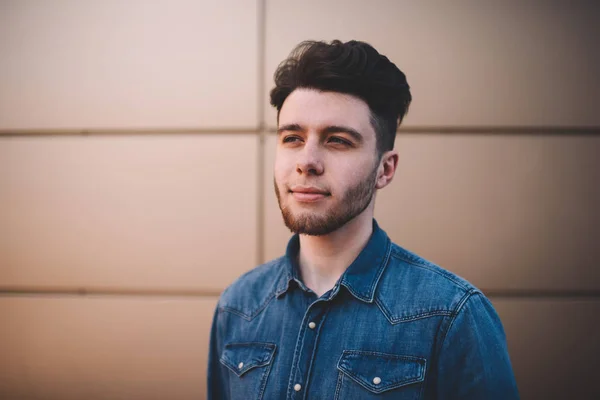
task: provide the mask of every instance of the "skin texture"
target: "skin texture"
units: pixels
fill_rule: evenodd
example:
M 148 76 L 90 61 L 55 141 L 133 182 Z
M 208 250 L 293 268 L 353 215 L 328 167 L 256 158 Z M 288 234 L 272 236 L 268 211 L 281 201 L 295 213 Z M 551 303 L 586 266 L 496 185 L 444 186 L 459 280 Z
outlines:
M 300 88 L 291 93 L 285 101 L 279 114 L 274 183 L 277 197 L 284 221 L 290 230 L 300 234 L 300 248 L 299 261 L 302 278 L 305 284 L 318 295 L 328 291 L 365 246 L 372 232 L 375 192 L 391 183 L 399 159 L 395 150 L 385 152 L 379 157 L 376 148 L 376 137 L 374 129 L 370 122 L 370 110 L 365 102 L 351 95 Z

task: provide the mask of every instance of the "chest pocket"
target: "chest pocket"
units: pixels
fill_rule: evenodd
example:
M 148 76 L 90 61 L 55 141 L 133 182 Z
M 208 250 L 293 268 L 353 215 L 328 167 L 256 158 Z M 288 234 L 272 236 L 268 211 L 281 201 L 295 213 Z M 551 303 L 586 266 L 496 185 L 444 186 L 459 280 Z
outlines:
M 335 399 L 345 400 L 358 399 L 394 399 L 411 400 L 421 398 L 426 368 L 426 362 L 424 358 L 363 351 L 345 350 L 342 355 L 337 366 L 339 373 Z
M 250 398 L 262 399 L 264 392 L 266 383 L 272 364 L 276 348 L 275 344 L 269 343 L 250 342 L 246 343 L 232 343 L 226 344 L 219 361 L 232 372 L 229 379 L 230 399 L 248 399 Z

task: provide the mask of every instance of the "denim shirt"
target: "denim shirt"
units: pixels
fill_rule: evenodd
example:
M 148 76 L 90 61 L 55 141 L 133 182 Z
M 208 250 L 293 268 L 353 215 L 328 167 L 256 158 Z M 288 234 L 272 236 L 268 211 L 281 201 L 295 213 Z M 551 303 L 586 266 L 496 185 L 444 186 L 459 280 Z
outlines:
M 373 219 L 373 233 L 366 246 L 332 289 L 319 297 L 299 280 L 297 260 L 300 237 L 292 236 L 285 256 L 262 265 L 243 275 L 222 293 L 214 316 L 211 334 L 208 371 L 208 396 L 209 400 L 224 399 L 366 399 L 380 400 L 389 399 L 518 399 L 518 393 L 508 354 L 503 326 L 489 300 L 475 287 L 463 279 L 394 244 Z

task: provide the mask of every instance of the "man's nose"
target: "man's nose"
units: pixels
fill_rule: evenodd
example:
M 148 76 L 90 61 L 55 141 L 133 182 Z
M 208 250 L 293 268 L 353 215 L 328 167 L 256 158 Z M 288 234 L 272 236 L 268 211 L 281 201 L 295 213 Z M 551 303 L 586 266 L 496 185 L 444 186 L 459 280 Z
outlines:
M 314 175 L 320 175 L 324 172 L 322 156 L 320 145 L 314 141 L 308 140 L 302 150 L 298 156 L 297 164 L 296 169 L 299 174 Z

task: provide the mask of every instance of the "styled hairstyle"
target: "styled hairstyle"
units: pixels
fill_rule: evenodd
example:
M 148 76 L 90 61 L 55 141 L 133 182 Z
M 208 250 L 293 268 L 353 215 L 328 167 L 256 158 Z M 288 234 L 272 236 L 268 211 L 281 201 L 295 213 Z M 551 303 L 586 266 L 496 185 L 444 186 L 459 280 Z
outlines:
M 308 88 L 326 92 L 337 92 L 352 95 L 362 100 L 368 105 L 371 112 L 371 123 L 376 134 L 377 149 L 380 156 L 383 152 L 393 149 L 398 124 L 402 121 L 408 110 L 412 98 L 405 74 L 386 57 L 365 42 L 351 41 L 344 43 L 335 39 L 330 44 L 322 41 L 305 41 L 299 44 L 278 67 L 274 75 L 275 86 L 270 93 L 270 103 L 278 110 L 277 119 L 285 99 L 297 88 Z

